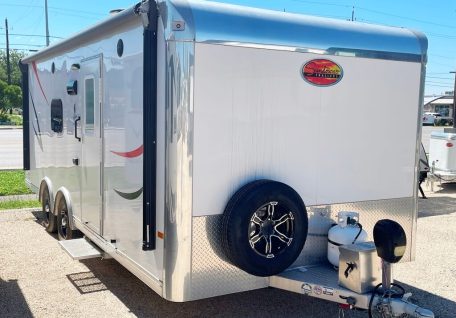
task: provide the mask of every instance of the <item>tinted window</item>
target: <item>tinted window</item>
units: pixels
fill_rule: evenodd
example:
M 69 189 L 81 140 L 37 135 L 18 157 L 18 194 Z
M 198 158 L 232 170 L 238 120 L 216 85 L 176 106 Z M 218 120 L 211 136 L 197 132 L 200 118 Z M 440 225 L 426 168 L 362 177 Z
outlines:
M 53 99 L 51 102 L 51 130 L 55 132 L 60 133 L 63 131 L 63 108 L 62 101 L 59 99 Z
M 85 80 L 85 120 L 86 128 L 93 128 L 94 124 L 94 78 L 90 78 Z

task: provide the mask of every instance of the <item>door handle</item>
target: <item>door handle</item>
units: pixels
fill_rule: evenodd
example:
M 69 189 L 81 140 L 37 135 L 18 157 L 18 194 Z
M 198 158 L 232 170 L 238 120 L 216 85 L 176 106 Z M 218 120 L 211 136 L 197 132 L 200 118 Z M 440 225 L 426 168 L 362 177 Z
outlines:
M 81 142 L 81 138 L 79 136 L 78 138 L 77 131 L 77 126 L 78 120 L 79 122 L 81 118 L 79 115 L 74 122 L 75 135 L 74 135 L 76 139 L 78 139 L 79 142 Z

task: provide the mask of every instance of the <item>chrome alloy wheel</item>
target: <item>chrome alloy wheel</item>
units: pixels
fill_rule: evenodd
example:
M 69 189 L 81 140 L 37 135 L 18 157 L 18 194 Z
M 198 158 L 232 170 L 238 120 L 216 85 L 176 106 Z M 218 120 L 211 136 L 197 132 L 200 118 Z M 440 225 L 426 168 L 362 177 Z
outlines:
M 285 250 L 292 242 L 294 234 L 294 221 L 295 219 L 292 212 L 284 206 L 275 201 L 262 205 L 251 217 L 249 225 L 249 243 L 251 248 L 258 254 L 266 258 L 273 258 Z

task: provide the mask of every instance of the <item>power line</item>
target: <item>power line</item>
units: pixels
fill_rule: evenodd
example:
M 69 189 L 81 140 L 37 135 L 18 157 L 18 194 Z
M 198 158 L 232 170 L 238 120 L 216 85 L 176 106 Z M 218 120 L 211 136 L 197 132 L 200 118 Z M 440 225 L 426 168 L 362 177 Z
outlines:
M 451 78 L 440 77 L 432 76 L 426 76 L 426 78 L 441 79 L 450 80 L 454 80 Z M 443 72 L 442 74 L 444 74 Z
M 18 43 L 14 43 L 16 44 L 9 43 L 10 46 L 24 46 L 39 47 L 45 47 L 45 45 L 32 44 Z M 6 45 L 6 43 L 0 43 L 0 45 Z
M 376 10 L 374 10 L 362 7 L 358 7 L 356 8 L 365 11 L 382 15 L 384 15 L 398 18 L 417 22 L 427 24 L 443 27 L 454 29 L 456 29 L 456 26 L 453 26 L 424 20 L 407 17 L 389 13 Z
M 85 11 L 79 10 L 74 10 L 72 7 L 71 9 L 58 7 L 53 7 L 49 6 L 48 8 L 51 10 L 68 12 L 68 11 L 81 13 L 90 15 L 101 16 L 107 16 L 107 14 L 104 14 L 96 12 Z M 36 8 L 43 9 L 44 7 L 45 6 L 39 5 L 28 5 L 18 4 L 6 3 L 2 3 L 0 6 L 20 7 Z
M 9 33 L 10 36 L 19 36 L 36 37 L 46 37 L 45 35 L 33 34 L 29 34 L 13 33 Z M 51 38 L 64 39 L 63 37 L 53 36 L 48 36 Z M 5 35 L 5 33 L 0 33 L 0 35 Z

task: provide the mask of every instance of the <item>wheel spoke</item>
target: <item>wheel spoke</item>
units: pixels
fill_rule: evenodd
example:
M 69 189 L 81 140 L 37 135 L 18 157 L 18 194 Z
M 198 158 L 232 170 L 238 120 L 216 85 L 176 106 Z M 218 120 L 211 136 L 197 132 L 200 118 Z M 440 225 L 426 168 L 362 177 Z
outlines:
M 255 235 L 249 239 L 250 244 L 252 247 L 253 248 L 254 246 L 263 236 L 258 233 L 258 234 Z
M 291 212 L 288 214 L 286 214 L 281 217 L 277 220 L 275 221 L 275 225 L 274 227 L 275 229 L 282 224 L 290 220 L 292 220 L 294 219 Z
M 271 254 L 272 248 L 272 236 L 269 236 L 268 239 L 265 235 L 264 237 L 266 241 L 265 252 L 266 256 L 267 255 Z
M 252 218 L 251 221 L 253 223 L 260 226 L 263 221 L 259 216 L 255 213 Z
M 273 218 L 275 207 L 278 203 L 279 202 L 270 202 L 267 207 L 268 219 L 272 220 Z
M 292 240 L 293 239 L 286 236 L 279 232 L 279 233 L 277 236 L 276 234 L 270 235 L 277 238 L 282 242 L 288 245 L 290 245 Z

